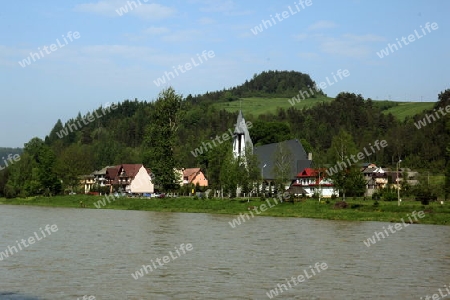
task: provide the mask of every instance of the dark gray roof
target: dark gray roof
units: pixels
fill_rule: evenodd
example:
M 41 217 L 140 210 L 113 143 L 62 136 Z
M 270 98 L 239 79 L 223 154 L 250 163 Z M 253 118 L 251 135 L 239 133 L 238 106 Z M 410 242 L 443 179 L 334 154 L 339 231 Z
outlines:
M 296 179 L 296 175 L 303 170 L 312 166 L 312 161 L 308 160 L 308 156 L 301 143 L 301 142 L 296 139 L 294 139 L 281 142 L 281 143 L 285 143 L 292 154 L 293 158 L 291 172 L 291 178 L 292 180 Z M 270 144 L 254 147 L 254 153 L 258 157 L 260 170 L 266 163 L 266 166 L 263 170 L 263 175 L 264 179 L 274 180 L 274 176 L 273 172 L 275 157 L 276 150 L 279 143 Z

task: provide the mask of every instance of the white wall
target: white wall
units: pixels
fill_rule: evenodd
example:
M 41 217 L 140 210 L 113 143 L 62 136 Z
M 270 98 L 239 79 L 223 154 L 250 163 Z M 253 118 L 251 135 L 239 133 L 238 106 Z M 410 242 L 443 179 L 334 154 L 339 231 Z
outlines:
M 127 188 L 128 191 L 128 189 L 133 193 L 153 193 L 154 191 L 154 185 L 151 181 L 151 178 L 146 169 L 142 166 L 131 183 Z

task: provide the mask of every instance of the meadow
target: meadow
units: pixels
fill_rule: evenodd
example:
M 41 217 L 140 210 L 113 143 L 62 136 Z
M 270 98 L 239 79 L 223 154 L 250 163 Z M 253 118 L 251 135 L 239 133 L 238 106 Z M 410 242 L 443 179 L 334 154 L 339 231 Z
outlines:
M 292 98 L 264 98 L 260 97 L 244 98 L 240 98 L 239 100 L 219 102 L 213 105 L 218 109 L 223 109 L 230 112 L 237 112 L 241 109 L 246 117 L 251 114 L 256 117 L 262 114 L 271 113 L 276 114 L 277 108 L 287 109 L 294 106 L 296 109 L 310 108 L 322 102 L 326 103 L 331 102 L 335 99 L 333 98 L 322 96 L 315 98 L 308 98 L 292 105 L 289 101 Z M 373 100 L 375 105 L 381 108 L 384 114 L 392 113 L 392 115 L 402 121 L 407 117 L 420 113 L 425 110 L 432 109 L 434 102 L 399 102 L 384 100 Z
M 416 201 L 403 201 L 399 207 L 396 201 L 391 202 L 367 200 L 360 198 L 348 198 L 346 202 L 347 208 L 339 208 L 339 199 L 318 202 L 318 199 L 308 199 L 279 203 L 259 214 L 259 216 L 313 218 L 335 220 L 400 222 L 402 218 L 407 221 L 407 215 L 415 211 L 424 211 L 426 217 L 416 223 L 450 225 L 450 203 L 433 202 L 425 206 Z M 249 208 L 259 207 L 268 201 L 273 204 L 274 200 L 270 197 L 263 200 L 259 198 L 245 199 L 240 198 L 230 199 L 202 199 L 194 197 L 162 198 L 148 198 L 144 199 L 123 197 L 115 199 L 98 208 L 93 204 L 105 198 L 101 196 L 77 195 L 67 196 L 22 198 L 10 199 L 0 198 L 0 204 L 44 206 L 55 207 L 64 207 L 80 209 L 103 209 L 136 210 L 167 212 L 202 213 L 224 214 L 233 215 L 229 218 L 234 218 L 241 213 L 249 213 Z

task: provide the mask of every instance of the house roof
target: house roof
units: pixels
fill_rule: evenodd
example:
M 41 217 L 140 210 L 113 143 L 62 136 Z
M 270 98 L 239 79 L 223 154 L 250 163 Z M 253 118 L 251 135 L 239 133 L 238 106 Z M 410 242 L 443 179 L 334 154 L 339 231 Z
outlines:
M 311 168 L 305 168 L 302 172 L 298 173 L 297 176 L 298 177 L 302 178 L 303 177 L 313 177 L 317 175 L 317 174 L 316 170 L 315 170 Z
M 106 175 L 108 167 L 109 168 L 114 168 L 114 166 L 108 166 L 106 167 L 105 167 L 100 170 L 95 171 L 92 173 L 91 174 L 95 176 L 95 175 L 99 176 L 104 175 Z
M 137 174 L 139 171 L 142 166 L 143 168 L 143 164 L 121 164 L 123 165 L 119 166 L 119 171 L 123 171 L 122 170 L 126 173 L 127 178 L 128 177 L 134 178 Z
M 107 167 L 106 170 L 106 177 L 111 180 L 113 184 L 117 184 L 119 179 L 119 176 L 120 178 L 123 170 L 124 174 L 122 175 L 133 179 L 137 174 L 143 165 L 144 164 L 123 164 L 117 166 L 111 167 Z M 150 175 L 150 169 L 146 169 L 146 170 Z
M 299 178 L 310 177 L 315 177 L 319 175 L 322 175 L 322 179 L 324 177 L 326 173 L 325 172 L 325 168 L 320 169 L 306 168 L 301 172 L 297 174 L 298 179 Z
M 188 177 L 188 182 L 190 183 L 197 175 L 197 174 L 201 172 L 201 169 L 199 168 L 186 168 L 188 169 L 183 170 L 183 177 Z
M 284 142 L 292 154 L 292 160 L 290 176 L 291 179 L 295 179 L 297 174 L 302 171 L 306 168 L 310 168 L 312 164 L 312 161 L 308 160 L 308 156 L 301 143 L 301 142 L 296 139 L 292 139 L 279 143 L 275 143 L 254 147 L 254 154 L 258 157 L 259 163 L 259 168 L 262 169 L 263 179 L 274 179 L 275 177 L 273 170 L 275 163 L 275 155 L 277 151 L 277 147 Z M 263 168 L 264 164 L 267 166 Z

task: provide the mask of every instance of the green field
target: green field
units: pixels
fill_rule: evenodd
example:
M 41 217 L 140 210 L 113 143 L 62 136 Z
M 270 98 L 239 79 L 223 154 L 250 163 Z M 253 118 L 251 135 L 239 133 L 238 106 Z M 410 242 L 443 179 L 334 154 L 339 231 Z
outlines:
M 423 112 L 421 111 L 432 109 L 435 103 L 433 102 L 401 102 L 396 106 L 383 111 L 386 114 L 391 113 L 397 118 L 401 120 L 403 120 L 408 116 L 413 116 L 417 114 Z
M 251 114 L 255 116 L 260 116 L 258 115 L 271 112 L 275 114 L 278 107 L 286 109 L 293 106 L 289 102 L 290 98 L 265 98 L 255 97 L 253 98 L 243 98 L 229 102 L 220 102 L 213 105 L 219 109 L 224 109 L 230 112 L 236 112 L 241 109 L 245 115 Z M 303 100 L 302 99 L 299 103 L 295 103 L 294 107 L 298 109 L 309 108 L 319 103 L 324 102 L 330 102 L 334 100 L 334 98 L 324 97 L 319 97 L 317 98 L 311 98 Z
M 115 199 L 109 203 L 105 203 L 100 209 L 140 210 L 151 211 L 176 212 L 202 213 L 229 214 L 231 220 L 241 213 L 249 213 L 249 208 L 257 207 L 261 216 L 314 218 L 335 220 L 400 222 L 402 218 L 407 221 L 407 215 L 415 211 L 421 211 L 425 212 L 425 217 L 414 223 L 450 225 L 450 203 L 446 202 L 443 206 L 438 201 L 425 206 L 416 201 L 403 201 L 401 206 L 398 206 L 396 201 L 391 202 L 379 201 L 379 206 L 374 206 L 374 200 L 352 199 L 347 199 L 348 208 L 335 209 L 334 205 L 339 200 L 330 200 L 326 203 L 311 199 L 294 202 L 276 203 L 273 198 L 268 198 L 264 201 L 260 199 L 251 199 L 248 203 L 246 199 L 198 199 L 191 197 L 152 199 L 126 198 L 125 197 Z M 106 198 L 99 196 L 76 195 L 73 196 L 39 197 L 23 199 L 0 199 L 0 204 L 25 205 L 61 207 L 67 207 L 81 209 L 97 209 L 93 203 Z M 264 212 L 260 211 L 263 204 L 267 204 L 268 200 L 273 207 L 268 207 Z M 85 208 L 79 207 L 82 200 Z M 254 210 L 252 214 L 257 215 Z
M 243 98 L 229 102 L 219 102 L 213 105 L 218 109 L 223 109 L 230 112 L 237 112 L 241 109 L 246 117 L 250 114 L 256 117 L 262 114 L 271 113 L 275 114 L 278 108 L 288 109 L 293 105 L 288 101 L 292 98 L 268 98 L 255 97 L 251 98 Z M 398 102 L 383 100 L 373 100 L 375 104 L 381 108 L 385 114 L 391 113 L 398 119 L 403 121 L 408 116 L 412 116 L 423 111 L 423 110 L 432 108 L 434 104 L 433 102 Z M 304 99 L 292 106 L 298 109 L 309 108 L 323 102 L 330 102 L 334 100 L 334 98 L 327 97 L 323 97 Z

